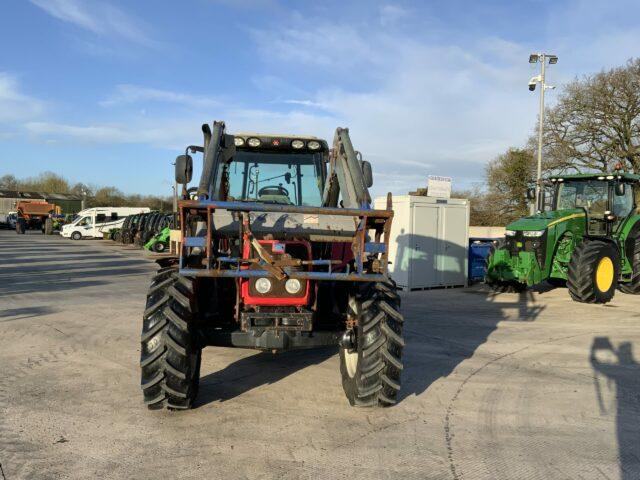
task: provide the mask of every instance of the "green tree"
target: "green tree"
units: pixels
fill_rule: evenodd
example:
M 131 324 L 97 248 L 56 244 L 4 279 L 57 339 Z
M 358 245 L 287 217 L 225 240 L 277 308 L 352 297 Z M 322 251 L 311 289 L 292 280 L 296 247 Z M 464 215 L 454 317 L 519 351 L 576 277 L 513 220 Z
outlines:
M 8 174 L 1 177 L 0 178 L 0 189 L 7 190 L 17 190 L 18 188 L 19 183 L 17 179 L 14 175 Z
M 51 193 L 68 193 L 70 188 L 67 180 L 61 176 L 52 172 L 43 172 L 37 176 L 18 181 L 18 189 L 25 191 L 35 191 Z
M 511 148 L 491 161 L 490 161 L 485 170 L 486 183 L 486 193 L 482 200 L 493 213 L 489 215 L 485 211 L 485 220 L 495 221 L 494 225 L 504 225 L 520 217 L 528 214 L 529 206 L 526 193 L 536 175 L 536 162 L 532 151 L 528 149 Z

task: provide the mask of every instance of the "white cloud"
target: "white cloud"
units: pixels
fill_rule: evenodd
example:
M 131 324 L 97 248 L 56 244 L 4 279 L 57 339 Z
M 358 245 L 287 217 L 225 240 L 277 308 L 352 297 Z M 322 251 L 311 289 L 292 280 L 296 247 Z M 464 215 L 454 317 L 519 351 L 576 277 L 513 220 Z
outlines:
M 8 73 L 0 72 L 0 123 L 10 123 L 32 119 L 44 112 L 44 103 L 40 100 L 21 92 L 17 79 Z
M 172 91 L 126 84 L 116 86 L 116 92 L 103 101 L 99 104 L 106 107 L 146 102 L 173 103 L 191 107 L 204 108 L 216 107 L 220 105 L 220 101 L 214 97 L 202 95 L 196 95 Z
M 342 25 L 316 23 L 314 28 L 292 28 L 253 34 L 261 42 L 258 48 L 280 53 L 269 58 L 294 59 L 309 68 L 311 77 L 317 70 L 321 76 L 331 66 L 354 85 L 319 89 L 307 97 L 284 100 L 285 104 L 306 107 L 309 117 L 316 115 L 331 119 L 333 126 L 349 126 L 355 144 L 374 165 L 386 185 L 400 194 L 425 182 L 427 174 L 448 174 L 454 176 L 458 187 L 467 186 L 481 177 L 484 163 L 510 146 L 525 143 L 535 120 L 536 100 L 527 94 L 526 83 L 528 76 L 527 52 L 522 46 L 497 37 L 482 37 L 472 46 L 427 43 L 407 34 L 392 34 Z M 275 65 L 285 76 L 288 68 L 301 68 L 292 62 Z M 336 45 L 343 45 L 342 54 L 336 55 Z M 329 128 L 320 134 L 332 135 Z
M 53 17 L 81 28 L 99 36 L 117 38 L 146 47 L 156 47 L 157 43 L 145 33 L 140 20 L 134 19 L 118 8 L 106 2 L 95 0 L 86 1 L 76 0 L 29 0 L 35 5 Z

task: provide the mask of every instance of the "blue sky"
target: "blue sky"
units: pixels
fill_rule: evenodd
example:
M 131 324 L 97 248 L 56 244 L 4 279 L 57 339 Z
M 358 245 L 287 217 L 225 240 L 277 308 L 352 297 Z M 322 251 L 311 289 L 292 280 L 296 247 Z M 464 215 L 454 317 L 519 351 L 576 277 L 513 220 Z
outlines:
M 481 181 L 485 163 L 508 147 L 523 145 L 535 126 L 538 98 L 527 90 L 527 82 L 537 71 L 527 63 L 529 52 L 545 50 L 559 55 L 559 63 L 550 69 L 548 80 L 558 85 L 579 76 L 622 64 L 636 54 L 640 42 L 639 1 L 443 1 L 413 2 L 363 1 L 197 0 L 188 1 L 4 0 L 0 9 L 0 174 L 33 175 L 49 169 L 73 180 L 117 187 L 128 193 L 171 194 L 172 160 L 190 143 L 201 143 L 200 124 L 216 119 L 225 120 L 229 130 L 311 134 L 331 139 L 336 126 L 349 126 L 355 146 L 374 166 L 374 195 L 390 191 L 399 194 L 425 184 L 427 174 L 452 175 L 456 189 Z

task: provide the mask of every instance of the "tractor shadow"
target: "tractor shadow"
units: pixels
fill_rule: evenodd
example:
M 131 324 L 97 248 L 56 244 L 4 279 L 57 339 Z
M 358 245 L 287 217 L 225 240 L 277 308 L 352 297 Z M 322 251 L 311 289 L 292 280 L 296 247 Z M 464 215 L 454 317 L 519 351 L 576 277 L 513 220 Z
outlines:
M 595 337 L 592 344 L 589 359 L 594 371 L 594 388 L 601 416 L 611 415 L 609 402 L 605 402 L 605 397 L 614 399 L 614 405 L 616 421 L 616 432 L 620 473 L 620 480 L 637 480 L 640 476 L 640 425 L 638 421 L 640 414 L 640 364 L 634 357 L 631 342 L 621 342 L 615 347 L 608 337 Z
M 400 400 L 412 395 L 421 395 L 435 382 L 452 374 L 460 364 L 473 356 L 479 347 L 485 343 L 501 322 L 534 322 L 545 307 L 536 303 L 534 290 L 529 289 L 516 293 L 496 293 L 483 283 L 467 288 L 443 288 L 420 291 L 401 291 L 405 344 L 403 359 L 402 388 L 400 392 Z M 468 249 L 464 246 L 431 238 L 421 238 L 415 235 L 399 235 L 392 277 L 408 279 L 415 272 L 427 271 L 448 283 L 459 283 L 455 280 L 463 276 L 467 265 Z M 434 249 L 415 248 L 415 246 L 432 245 Z
M 335 355 L 336 347 L 325 347 L 316 349 L 287 351 L 276 354 L 269 352 L 262 352 L 239 359 L 228 365 L 221 370 L 210 373 L 201 378 L 198 397 L 195 404 L 196 408 L 218 401 L 223 402 L 234 398 L 261 386 L 273 384 L 305 368 L 322 363 Z

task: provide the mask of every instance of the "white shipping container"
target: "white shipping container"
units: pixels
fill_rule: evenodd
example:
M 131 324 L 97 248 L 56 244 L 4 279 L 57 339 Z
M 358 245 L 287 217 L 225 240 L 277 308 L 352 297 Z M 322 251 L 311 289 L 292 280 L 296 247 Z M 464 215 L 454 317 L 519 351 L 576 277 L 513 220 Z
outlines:
M 394 218 L 392 224 L 389 251 L 389 274 L 401 289 L 408 290 L 463 286 L 467 286 L 468 242 L 470 210 L 469 201 L 465 199 L 444 199 L 422 196 L 402 195 L 393 197 Z M 386 196 L 374 200 L 374 208 L 379 209 L 386 209 Z

